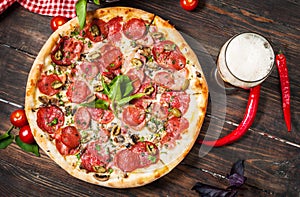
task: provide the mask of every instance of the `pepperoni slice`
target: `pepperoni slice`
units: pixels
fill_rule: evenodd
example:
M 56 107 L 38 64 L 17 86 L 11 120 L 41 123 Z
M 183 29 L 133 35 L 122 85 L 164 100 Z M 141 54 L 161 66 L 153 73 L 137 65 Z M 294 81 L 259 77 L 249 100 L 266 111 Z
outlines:
M 172 85 L 173 87 L 175 83 L 174 76 L 173 78 L 172 73 L 165 71 L 160 71 L 156 73 L 154 77 L 154 81 L 158 84 L 164 87 L 171 89 Z
M 86 37 L 90 39 L 91 41 L 95 42 L 99 42 L 107 38 L 108 34 L 108 29 L 105 22 L 103 20 L 99 19 L 93 19 L 92 22 L 87 25 L 85 29 L 85 33 Z
M 89 143 L 87 147 L 83 153 L 81 157 L 81 166 L 89 172 L 97 172 L 97 168 L 102 167 L 106 167 L 107 165 L 111 160 L 111 154 L 104 146 L 101 141 L 96 141 Z
M 132 84 L 133 88 L 133 92 L 132 92 L 133 94 L 137 92 L 140 88 L 144 80 L 145 76 L 144 70 L 142 69 L 131 68 L 131 69 L 126 72 L 126 74 L 130 79 L 133 83 Z
M 118 16 L 114 18 L 113 18 L 109 21 L 107 22 L 107 26 L 109 30 L 108 37 L 109 40 L 116 42 L 120 41 L 122 37 L 121 30 L 122 30 L 122 26 L 121 22 L 123 21 L 123 18 Z
M 169 105 L 170 108 L 174 108 L 179 109 L 182 115 L 186 113 L 189 107 L 190 97 L 186 92 L 178 92 L 172 91 L 174 92 L 164 92 L 161 96 L 160 102 L 163 104 L 164 103 L 168 105 Z
M 71 149 L 73 149 L 79 146 L 81 137 L 76 127 L 72 126 L 66 126 L 68 127 L 64 127 L 61 132 L 61 140 L 65 145 Z
M 181 139 L 181 133 L 182 133 L 189 127 L 189 123 L 187 119 L 183 117 L 180 118 L 174 117 L 170 119 L 169 119 L 166 124 L 165 126 L 167 134 L 161 139 L 161 144 L 164 144 L 170 149 L 176 146 L 176 140 Z
M 60 65 L 67 66 L 73 63 L 80 58 L 81 51 L 83 50 L 83 45 L 82 41 L 78 40 L 74 38 L 70 38 L 66 36 L 65 36 L 61 38 L 60 39 L 58 43 L 52 51 L 51 54 L 51 58 L 54 63 Z
M 74 115 L 74 120 L 75 126 L 79 129 L 85 130 L 85 129 L 89 128 L 90 124 L 91 118 L 89 111 L 84 107 L 79 107 L 81 108 L 78 108 Z
M 123 32 L 126 37 L 132 40 L 136 40 L 140 39 L 145 35 L 147 30 L 145 22 L 141 19 L 136 18 L 132 18 L 125 23 L 123 27 Z
M 79 72 L 80 71 L 83 77 L 89 80 L 90 80 L 96 77 L 99 73 L 98 67 L 96 63 L 92 62 L 84 62 L 78 67 L 80 68 Z
M 77 104 L 81 103 L 87 99 L 87 98 L 91 93 L 91 91 L 85 82 L 80 80 L 76 80 L 70 85 L 66 93 L 67 96 L 70 102 L 77 103 Z
M 91 118 L 101 124 L 106 124 L 110 122 L 114 119 L 114 115 L 112 111 L 110 110 L 105 110 L 98 108 L 88 108 L 88 110 L 91 116 Z
M 42 75 L 40 79 L 38 80 L 37 85 L 40 92 L 49 96 L 52 96 L 60 92 L 61 86 L 62 86 L 62 82 L 58 75 L 54 74 L 50 74 L 52 75 Z
M 70 154 L 70 152 L 71 148 L 70 148 L 63 143 L 62 142 L 61 140 L 55 140 L 56 149 L 58 150 L 61 155 L 65 156 Z
M 153 56 L 156 62 L 162 67 L 166 69 L 177 70 L 179 70 L 185 67 L 186 63 L 186 59 L 179 49 L 177 45 L 174 42 L 167 40 L 159 42 L 155 45 L 154 46 L 152 50 Z
M 125 149 L 120 151 L 115 155 L 114 160 L 114 164 L 123 171 L 126 172 L 130 172 L 140 167 L 140 159 L 138 154 L 133 152 L 132 151 L 128 149 Z
M 112 72 L 115 70 L 119 69 L 123 63 L 124 60 L 123 55 L 121 51 L 118 47 L 112 46 L 111 44 L 107 44 L 100 48 L 100 50 L 102 57 L 99 59 L 98 64 L 99 71 L 102 73 L 105 72 Z
M 126 172 L 130 172 L 135 170 L 135 169 L 147 167 L 158 162 L 159 160 L 159 151 L 157 146 L 151 142 L 145 141 L 143 142 L 139 142 L 128 149 L 124 149 L 118 152 L 115 156 L 114 160 L 114 164 L 123 171 Z
M 130 105 L 123 109 L 123 111 L 122 115 L 124 123 L 128 125 L 129 126 L 137 126 L 141 124 L 145 119 L 146 115 L 144 108 L 138 107 L 140 106 Z
M 42 130 L 47 132 L 50 134 L 52 134 L 61 127 L 64 123 L 64 114 L 60 108 L 56 106 L 51 106 L 47 107 L 43 107 L 38 110 L 37 115 L 37 124 Z

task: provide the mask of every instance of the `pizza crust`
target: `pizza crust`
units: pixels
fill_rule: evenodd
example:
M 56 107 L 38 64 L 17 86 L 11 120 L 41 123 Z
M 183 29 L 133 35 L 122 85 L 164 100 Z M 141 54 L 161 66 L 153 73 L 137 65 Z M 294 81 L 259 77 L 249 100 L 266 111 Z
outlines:
M 76 156 L 63 156 L 56 150 L 56 146 L 46 133 L 41 130 L 37 124 L 35 109 L 39 101 L 35 98 L 38 98 L 37 82 L 42 74 L 45 61 L 45 57 L 49 56 L 53 48 L 56 44 L 61 34 L 69 34 L 78 24 L 77 18 L 72 19 L 52 34 L 42 48 L 34 62 L 28 78 L 26 90 L 25 107 L 26 114 L 36 141 L 42 150 L 63 169 L 73 176 L 87 182 L 98 185 L 115 188 L 126 188 L 142 186 L 151 182 L 165 175 L 178 165 L 186 156 L 193 146 L 198 136 L 204 120 L 208 98 L 208 87 L 196 55 L 195 54 L 178 31 L 170 24 L 161 18 L 150 13 L 138 9 L 123 7 L 115 7 L 111 8 L 106 8 L 95 10 L 97 11 L 87 13 L 87 22 L 91 21 L 94 17 L 107 21 L 117 16 L 121 16 L 126 20 L 137 17 L 155 25 L 166 34 L 168 39 L 173 40 L 177 45 L 190 63 L 186 65 L 189 71 L 190 87 L 187 91 L 192 94 L 191 105 L 186 115 L 190 123 L 189 129 L 184 134 L 179 146 L 169 152 L 168 157 L 162 157 L 158 163 L 147 168 L 138 169 L 130 173 L 121 173 L 119 174 L 113 173 L 109 180 L 105 181 L 100 181 L 95 178 L 92 172 L 88 173 L 84 170 L 79 169 L 77 165 L 77 160 Z

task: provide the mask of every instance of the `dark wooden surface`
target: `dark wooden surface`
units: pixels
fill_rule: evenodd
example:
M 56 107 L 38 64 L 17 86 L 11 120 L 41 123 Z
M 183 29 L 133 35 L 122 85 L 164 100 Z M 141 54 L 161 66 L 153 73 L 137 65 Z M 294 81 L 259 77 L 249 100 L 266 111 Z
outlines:
M 158 180 L 150 184 L 139 188 L 125 189 L 111 189 L 89 184 L 72 177 L 57 165 L 41 151 L 41 158 L 22 151 L 15 143 L 4 150 L 0 150 L 0 196 L 198 196 L 197 192 L 190 190 L 197 181 L 224 188 L 228 185 L 225 177 L 229 173 L 232 163 L 239 159 L 245 159 L 245 175 L 248 179 L 239 192 L 239 196 L 300 196 L 300 84 L 299 54 L 300 48 L 300 4 L 298 0 L 233 1 L 201 0 L 199 7 L 193 12 L 184 11 L 179 5 L 179 1 L 167 0 L 162 1 L 158 0 L 145 1 L 133 0 L 125 0 L 109 6 L 115 6 L 119 5 L 140 8 L 156 14 L 169 21 L 180 31 L 198 41 L 205 49 L 214 64 L 209 64 L 204 58 L 199 60 L 205 70 L 210 70 L 214 65 L 221 47 L 227 39 L 238 33 L 250 31 L 260 33 L 271 42 L 275 52 L 281 50 L 286 54 L 290 76 L 291 88 L 292 132 L 288 133 L 283 120 L 278 72 L 275 68 L 269 78 L 262 84 L 261 95 L 257 116 L 251 128 L 243 138 L 233 145 L 213 149 L 203 156 L 199 156 L 200 145 L 196 144 L 184 160 L 170 173 Z M 9 117 L 11 112 L 24 105 L 25 88 L 28 74 L 32 64 L 41 47 L 52 33 L 49 24 L 51 17 L 43 16 L 29 12 L 18 4 L 14 4 L 0 16 L 0 129 L 2 133 L 10 127 Z M 203 137 L 208 130 L 222 131 L 221 135 L 228 133 L 241 121 L 247 101 L 248 91 L 244 90 L 238 90 L 221 95 L 212 92 L 205 121 L 199 139 Z M 208 71 L 207 78 L 211 77 Z M 225 113 L 225 122 L 222 120 Z

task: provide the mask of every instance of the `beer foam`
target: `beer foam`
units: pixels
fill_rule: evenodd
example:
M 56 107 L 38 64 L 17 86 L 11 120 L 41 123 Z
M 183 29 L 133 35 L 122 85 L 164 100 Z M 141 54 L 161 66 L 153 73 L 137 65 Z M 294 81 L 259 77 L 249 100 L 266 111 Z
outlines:
M 245 33 L 237 36 L 232 39 L 228 44 L 225 54 L 226 64 L 228 68 L 232 75 L 233 75 L 240 80 L 248 82 L 252 82 L 261 80 L 265 78 L 269 74 L 273 67 L 274 61 L 274 53 L 270 44 L 265 38 L 257 34 L 251 33 Z

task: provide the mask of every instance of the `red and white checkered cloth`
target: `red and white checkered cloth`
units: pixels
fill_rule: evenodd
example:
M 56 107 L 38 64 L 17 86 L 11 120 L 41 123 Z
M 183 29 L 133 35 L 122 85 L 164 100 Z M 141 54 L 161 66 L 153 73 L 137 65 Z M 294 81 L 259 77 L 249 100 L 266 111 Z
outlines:
M 3 12 L 10 6 L 14 3 L 17 2 L 30 11 L 36 13 L 43 15 L 54 16 L 64 16 L 68 18 L 74 18 L 76 15 L 75 6 L 75 2 L 76 4 L 77 0 L 0 0 L 0 14 Z

